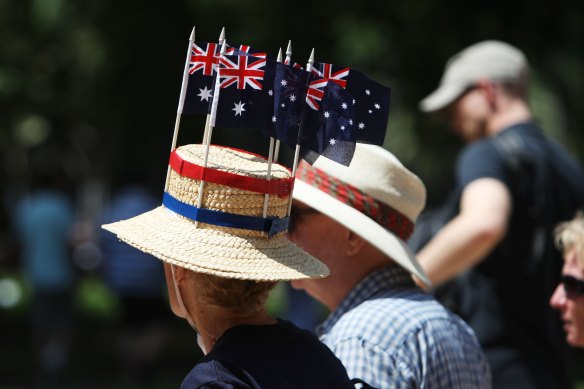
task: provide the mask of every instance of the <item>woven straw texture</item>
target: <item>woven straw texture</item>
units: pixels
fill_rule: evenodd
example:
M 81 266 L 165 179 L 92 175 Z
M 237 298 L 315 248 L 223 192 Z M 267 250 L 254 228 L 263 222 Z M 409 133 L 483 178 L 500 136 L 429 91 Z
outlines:
M 264 232 L 216 226 L 199 222 L 195 228 L 196 223 L 161 206 L 153 210 L 130 219 L 106 225 L 102 228 L 114 233 L 125 242 L 164 261 L 195 271 L 229 278 L 268 281 L 326 277 L 329 273 L 326 266 L 290 242 L 283 232 L 271 238 Z M 242 215 L 261 217 L 263 212 L 264 194 L 204 182 L 202 208 Z M 207 167 L 240 175 L 266 179 L 267 175 L 267 160 L 242 151 L 211 146 L 209 153 Z M 200 185 L 200 181 L 181 176 L 172 170 L 170 177 L 168 193 L 182 202 L 196 206 Z M 177 149 L 177 153 L 186 161 L 200 165 L 204 164 L 204 147 L 200 145 L 186 145 Z M 284 217 L 287 209 L 288 197 L 269 196 L 268 216 Z M 272 164 L 272 178 L 286 178 L 290 176 L 289 170 L 279 164 Z

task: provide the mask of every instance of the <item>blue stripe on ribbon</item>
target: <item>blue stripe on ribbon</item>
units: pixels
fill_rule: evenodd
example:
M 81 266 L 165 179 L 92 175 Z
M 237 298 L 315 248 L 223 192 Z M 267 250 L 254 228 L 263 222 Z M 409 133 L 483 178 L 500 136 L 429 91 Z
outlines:
M 233 228 L 262 231 L 267 232 L 270 237 L 288 229 L 289 217 L 281 218 L 270 217 L 266 218 L 248 216 L 235 214 L 200 208 L 181 202 L 169 194 L 165 192 L 163 199 L 163 205 L 174 212 L 179 214 L 192 220 L 214 225 Z

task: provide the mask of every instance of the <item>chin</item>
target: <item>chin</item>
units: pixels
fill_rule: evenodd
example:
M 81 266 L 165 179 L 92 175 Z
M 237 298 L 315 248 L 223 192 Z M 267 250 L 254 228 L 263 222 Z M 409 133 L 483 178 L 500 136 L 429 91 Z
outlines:
M 584 348 L 584 337 L 580 336 L 577 334 L 572 333 L 568 333 L 566 337 L 566 340 L 569 345 L 573 347 L 577 347 Z

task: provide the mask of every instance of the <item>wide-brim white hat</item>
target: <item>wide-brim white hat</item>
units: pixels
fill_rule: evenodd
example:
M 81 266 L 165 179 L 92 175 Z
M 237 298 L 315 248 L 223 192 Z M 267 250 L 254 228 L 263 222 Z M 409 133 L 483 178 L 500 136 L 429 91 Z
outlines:
M 309 206 L 330 217 L 359 235 L 415 276 L 429 285 L 430 281 L 405 242 L 413 230 L 417 217 L 425 205 L 426 191 L 422 181 L 405 167 L 393 154 L 379 146 L 357 143 L 354 156 L 349 166 L 345 166 L 323 157 L 319 157 L 312 166 L 304 161 L 299 165 L 296 176 L 293 198 Z
M 210 146 L 207 167 L 203 168 L 206 148 L 202 145 L 185 145 L 172 152 L 170 164 L 172 168 L 162 206 L 133 218 L 105 225 L 103 228 L 114 233 L 123 241 L 166 262 L 198 272 L 229 278 L 262 281 L 275 281 L 326 277 L 330 272 L 325 265 L 289 241 L 286 236 L 288 203 L 293 181 L 289 169 L 277 164 L 271 164 L 271 179 L 267 181 L 268 163 L 263 157 L 240 150 L 216 146 Z M 266 191 L 269 195 L 266 219 L 262 218 Z M 202 177 L 204 179 L 201 203 L 197 208 Z

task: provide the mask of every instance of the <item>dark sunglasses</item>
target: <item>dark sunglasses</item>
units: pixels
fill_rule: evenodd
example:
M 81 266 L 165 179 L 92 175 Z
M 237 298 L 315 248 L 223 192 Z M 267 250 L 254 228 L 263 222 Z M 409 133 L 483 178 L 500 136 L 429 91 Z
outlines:
M 288 233 L 291 233 L 297 225 L 303 216 L 307 215 L 316 214 L 320 214 L 320 212 L 313 208 L 308 207 L 304 208 L 294 207 L 293 205 L 290 212 L 290 218 L 289 222 Z
M 569 298 L 573 298 L 578 297 L 584 295 L 584 280 L 579 279 L 573 276 L 563 275 L 561 278 L 561 283 L 563 284 L 566 294 Z

